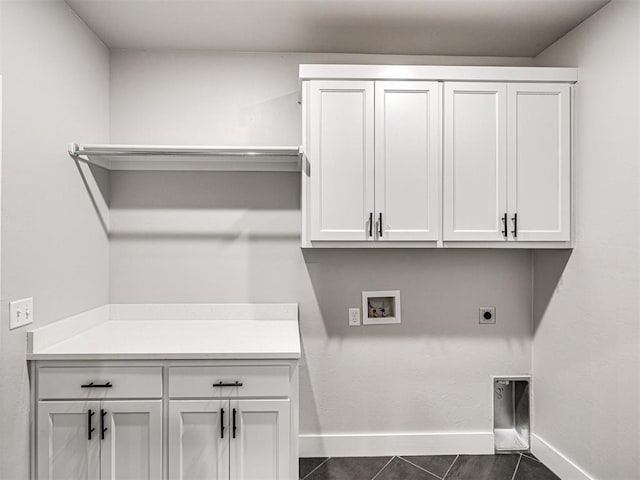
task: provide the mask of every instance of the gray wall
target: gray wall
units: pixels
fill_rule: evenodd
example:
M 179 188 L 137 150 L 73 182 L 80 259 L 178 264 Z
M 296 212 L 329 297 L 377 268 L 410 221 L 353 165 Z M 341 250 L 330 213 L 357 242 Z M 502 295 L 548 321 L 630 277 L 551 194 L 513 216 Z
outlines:
M 304 252 L 300 248 L 299 175 L 277 173 L 114 173 L 111 178 L 110 300 L 118 302 L 299 302 L 304 353 L 301 386 L 301 430 L 303 434 L 491 431 L 491 375 L 530 372 L 531 270 L 529 251 L 313 250 Z M 411 62 L 465 64 L 531 63 L 525 59 L 439 58 L 270 54 L 159 53 L 114 50 L 111 57 L 111 141 L 115 143 L 256 144 L 298 144 L 300 140 L 300 111 L 297 102 L 297 64 L 328 61 L 404 63 Z M 348 328 L 347 307 L 359 307 L 364 289 L 401 289 L 403 325 Z M 478 306 L 495 304 L 499 318 L 496 326 L 478 326 Z
M 109 80 L 109 51 L 62 1 L 25 2 L 2 2 L 3 112 L 2 177 L 2 253 L 0 355 L 0 478 L 8 480 L 27 479 L 29 386 L 25 358 L 25 328 L 9 331 L 8 301 L 34 296 L 35 327 L 108 302 L 108 238 L 96 214 L 79 170 L 66 152 L 66 143 L 73 141 L 108 142 Z
M 639 88 L 639 4 L 635 1 L 614 1 L 542 53 L 537 60 L 541 66 L 572 65 L 579 67 L 579 81 L 575 90 L 575 204 L 576 246 L 571 256 L 557 252 L 537 252 L 534 257 L 535 274 L 533 367 L 535 378 L 535 433 L 595 478 L 623 480 L 640 476 L 639 441 L 639 304 L 639 160 L 638 138 Z

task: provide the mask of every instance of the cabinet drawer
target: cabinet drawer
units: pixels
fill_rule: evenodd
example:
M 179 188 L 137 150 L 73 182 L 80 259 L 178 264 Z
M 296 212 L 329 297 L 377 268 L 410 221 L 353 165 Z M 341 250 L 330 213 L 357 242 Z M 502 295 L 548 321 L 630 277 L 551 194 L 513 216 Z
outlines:
M 39 368 L 38 395 L 40 399 L 109 398 L 162 398 L 162 367 L 99 367 L 43 367 Z
M 254 397 L 289 397 L 289 366 L 281 366 L 222 366 L 200 367 L 170 367 L 169 372 L 169 396 L 176 398 Z

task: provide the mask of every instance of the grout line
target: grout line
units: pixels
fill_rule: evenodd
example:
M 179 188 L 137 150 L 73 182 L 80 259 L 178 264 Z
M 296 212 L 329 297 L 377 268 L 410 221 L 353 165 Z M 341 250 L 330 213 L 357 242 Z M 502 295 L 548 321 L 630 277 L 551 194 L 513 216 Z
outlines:
M 459 457 L 459 455 L 456 455 L 455 459 L 453 461 L 446 472 L 445 473 L 443 477 L 444 480 L 450 472 L 454 464 L 455 464 Z
M 511 480 L 514 480 L 516 475 L 522 458 L 522 454 L 520 454 L 518 460 L 518 461 L 514 470 Z
M 397 457 L 400 459 L 417 468 L 441 480 L 442 480 L 441 477 L 440 477 L 432 472 L 414 463 L 403 457 Z
M 377 472 L 371 480 L 375 480 L 375 478 L 379 476 L 382 471 L 394 460 L 395 456 L 392 456 L 390 460 Z
M 310 476 L 313 473 L 328 461 L 331 457 L 328 457 L 323 461 L 316 467 L 306 475 L 303 478 L 303 480 Z
M 539 459 L 535 458 L 529 454 L 525 453 L 521 454 L 531 460 L 535 461 L 539 463 L 542 463 Z

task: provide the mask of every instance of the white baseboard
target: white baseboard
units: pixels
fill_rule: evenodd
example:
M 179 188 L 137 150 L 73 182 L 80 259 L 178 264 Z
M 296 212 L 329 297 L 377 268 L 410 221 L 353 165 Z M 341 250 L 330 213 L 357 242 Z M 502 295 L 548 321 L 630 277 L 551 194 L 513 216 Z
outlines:
M 438 433 L 404 433 L 382 434 L 337 434 L 315 435 L 300 435 L 299 440 L 300 457 L 315 457 L 376 456 L 411 455 L 481 454 L 494 454 L 494 437 L 492 432 L 440 432 Z
M 537 458 L 563 480 L 595 480 L 590 476 L 567 457 L 537 435 L 531 434 L 531 451 Z

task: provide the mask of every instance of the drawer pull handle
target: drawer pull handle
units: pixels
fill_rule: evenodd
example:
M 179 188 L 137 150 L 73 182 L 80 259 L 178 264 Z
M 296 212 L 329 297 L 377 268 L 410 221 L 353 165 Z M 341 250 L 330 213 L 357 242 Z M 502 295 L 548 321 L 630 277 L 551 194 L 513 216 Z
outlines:
M 107 382 L 104 384 L 94 384 L 94 382 L 90 382 L 89 384 L 85 384 L 81 385 L 81 388 L 112 388 L 113 386 L 111 382 Z
M 221 381 L 217 382 L 219 383 L 215 383 L 211 386 L 216 387 L 239 387 L 243 386 L 243 383 L 241 382 L 236 381 L 233 383 L 224 383 Z
M 88 440 L 92 440 L 92 434 L 95 430 L 96 429 L 92 427 L 92 418 L 95 413 L 90 409 L 88 409 L 88 413 L 87 417 L 88 423 Z

